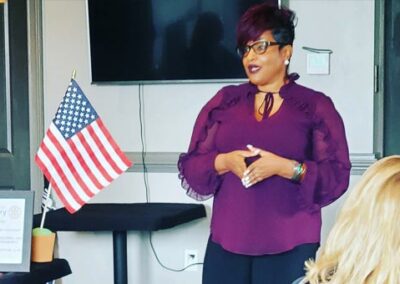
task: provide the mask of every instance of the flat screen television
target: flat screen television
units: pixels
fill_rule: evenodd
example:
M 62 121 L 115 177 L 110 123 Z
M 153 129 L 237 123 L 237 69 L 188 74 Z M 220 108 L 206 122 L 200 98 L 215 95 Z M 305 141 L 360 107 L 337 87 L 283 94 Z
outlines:
M 247 8 L 256 3 L 268 2 L 277 6 L 277 0 L 157 0 L 88 0 L 88 13 L 92 83 L 149 83 L 169 81 L 194 81 L 198 80 L 213 81 L 221 81 L 245 78 L 245 74 L 240 59 L 236 53 L 236 27 L 239 17 Z

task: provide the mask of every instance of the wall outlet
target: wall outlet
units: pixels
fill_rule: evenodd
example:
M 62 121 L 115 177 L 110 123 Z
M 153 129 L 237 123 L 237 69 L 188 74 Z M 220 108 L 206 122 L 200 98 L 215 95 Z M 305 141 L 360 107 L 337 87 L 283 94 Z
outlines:
M 188 249 L 186 249 L 184 253 L 184 266 L 186 267 L 189 265 L 200 262 L 198 260 L 198 250 Z M 186 269 L 186 271 L 197 271 L 198 269 L 198 265 L 193 265 Z

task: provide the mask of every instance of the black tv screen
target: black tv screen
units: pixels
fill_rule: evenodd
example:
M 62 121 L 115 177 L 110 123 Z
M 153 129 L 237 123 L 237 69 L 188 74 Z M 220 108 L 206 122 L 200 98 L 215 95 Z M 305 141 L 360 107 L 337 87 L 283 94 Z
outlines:
M 236 53 L 236 25 L 241 14 L 250 6 L 257 3 L 268 2 L 277 6 L 277 0 L 264 1 L 249 0 L 102 0 L 88 0 L 88 6 L 92 81 L 96 83 L 172 81 L 193 80 L 220 80 L 246 78 L 240 59 Z

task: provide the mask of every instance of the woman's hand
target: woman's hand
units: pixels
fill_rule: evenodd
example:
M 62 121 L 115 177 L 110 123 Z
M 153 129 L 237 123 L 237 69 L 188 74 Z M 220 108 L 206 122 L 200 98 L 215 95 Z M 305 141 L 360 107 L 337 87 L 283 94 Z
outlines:
M 261 157 L 250 165 L 246 170 L 243 177 L 242 181 L 243 185 L 247 188 L 257 183 L 274 175 L 278 175 L 290 179 L 293 175 L 293 170 L 296 163 L 295 161 L 287 159 L 267 151 L 262 150 L 258 148 L 248 145 L 248 147 L 251 152 L 259 154 Z
M 229 171 L 233 173 L 241 179 L 242 179 L 247 167 L 245 162 L 245 158 L 256 156 L 260 153 L 256 150 L 252 151 L 248 150 L 238 150 L 234 151 L 217 155 L 214 165 L 216 170 L 219 174 L 223 174 Z

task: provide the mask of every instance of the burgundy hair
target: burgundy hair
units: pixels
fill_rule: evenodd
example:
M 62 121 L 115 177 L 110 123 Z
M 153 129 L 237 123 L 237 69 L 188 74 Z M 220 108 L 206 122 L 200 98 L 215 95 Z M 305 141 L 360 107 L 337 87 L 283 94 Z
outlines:
M 294 31 L 295 27 L 294 21 L 296 17 L 294 12 L 289 9 L 284 7 L 279 8 L 266 3 L 251 6 L 240 18 L 237 28 L 237 45 L 240 46 L 246 45 L 250 41 L 257 40 L 261 34 L 268 30 L 272 31 L 275 41 L 283 44 L 281 46 L 293 44 L 295 33 Z

